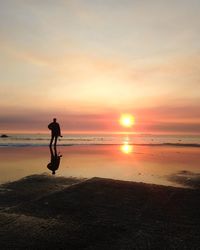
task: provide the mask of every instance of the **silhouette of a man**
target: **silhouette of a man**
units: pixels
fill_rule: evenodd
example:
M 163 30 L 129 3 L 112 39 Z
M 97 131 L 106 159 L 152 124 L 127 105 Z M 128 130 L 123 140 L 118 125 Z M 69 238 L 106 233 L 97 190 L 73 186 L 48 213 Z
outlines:
M 52 123 L 49 124 L 48 127 L 51 131 L 51 138 L 49 147 L 50 145 L 51 147 L 54 140 L 54 146 L 56 146 L 57 142 L 57 140 L 59 136 L 62 137 L 61 134 L 60 126 L 59 123 L 56 122 L 56 118 L 54 118 Z
M 50 146 L 51 161 L 47 166 L 48 169 L 52 171 L 52 175 L 55 175 L 56 170 L 59 168 L 60 163 L 60 159 L 62 156 L 63 155 L 57 154 L 57 153 L 56 147 L 54 147 L 54 153 L 52 147 Z

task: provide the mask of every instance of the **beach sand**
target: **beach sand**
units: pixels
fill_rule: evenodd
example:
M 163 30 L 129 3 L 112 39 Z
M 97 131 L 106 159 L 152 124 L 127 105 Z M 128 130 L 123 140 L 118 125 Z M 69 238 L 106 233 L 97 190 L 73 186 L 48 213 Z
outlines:
M 92 249 L 90 250 L 102 249 L 199 249 L 200 237 L 200 215 L 199 211 L 200 203 L 200 191 L 198 190 L 169 187 L 99 178 L 85 179 L 66 178 L 44 175 L 33 175 L 14 182 L 7 183 L 0 186 L 0 235 L 1 249 Z
M 116 145 L 79 145 L 66 147 L 59 146 L 57 150 L 62 155 L 59 167 L 56 171 L 56 176 L 69 177 L 71 176 L 79 178 L 91 178 L 96 177 L 120 180 L 128 181 L 141 182 L 160 185 L 180 187 L 200 187 L 200 171 L 198 162 L 200 162 L 200 148 L 184 147 L 185 148 L 166 146 L 131 146 L 132 152 L 129 153 L 122 151 L 123 147 Z M 52 171 L 47 167 L 51 160 L 51 156 L 49 147 L 6 147 L 0 149 L 0 184 L 10 181 L 15 181 L 30 175 L 47 173 L 51 174 Z

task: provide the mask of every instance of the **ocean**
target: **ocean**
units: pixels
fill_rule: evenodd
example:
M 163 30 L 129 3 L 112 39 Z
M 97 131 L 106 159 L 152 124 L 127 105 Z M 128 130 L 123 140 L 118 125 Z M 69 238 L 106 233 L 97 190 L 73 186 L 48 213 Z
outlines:
M 93 135 L 89 134 L 64 134 L 63 137 L 58 140 L 58 145 L 62 146 L 77 145 L 121 145 L 125 144 L 138 145 L 154 145 L 161 146 L 166 145 L 177 146 L 200 147 L 200 135 L 153 135 L 147 134 L 149 135 L 139 134 L 140 135 L 132 134 L 97 134 Z M 0 147 L 16 147 L 41 146 L 45 146 L 49 144 L 50 134 L 11 134 L 6 138 L 0 138 Z
M 129 181 L 140 182 L 171 186 L 181 187 L 200 188 L 200 136 L 172 135 L 155 135 L 105 134 L 91 135 L 81 134 L 64 134 L 62 138 L 58 140 L 57 154 L 62 156 L 58 167 L 55 173 L 56 176 L 83 178 L 101 177 Z M 8 138 L 0 138 L 0 183 L 12 181 L 32 175 L 49 174 L 54 174 L 48 167 L 52 162 L 52 152 L 48 146 L 50 138 L 50 134 L 8 134 Z M 55 149 L 53 149 L 53 154 L 55 155 Z

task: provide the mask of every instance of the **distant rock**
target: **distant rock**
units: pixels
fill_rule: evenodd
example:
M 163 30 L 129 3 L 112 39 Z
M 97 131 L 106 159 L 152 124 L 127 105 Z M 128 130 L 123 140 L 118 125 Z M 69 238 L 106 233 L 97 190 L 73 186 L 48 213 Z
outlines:
M 9 136 L 5 134 L 3 134 L 2 133 L 1 138 L 8 138 Z

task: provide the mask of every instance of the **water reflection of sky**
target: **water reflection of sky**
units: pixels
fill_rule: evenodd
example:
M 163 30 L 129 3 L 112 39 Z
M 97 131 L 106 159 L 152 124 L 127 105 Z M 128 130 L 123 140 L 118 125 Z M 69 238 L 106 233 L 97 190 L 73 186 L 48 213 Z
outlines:
M 129 145 L 128 143 L 123 143 L 125 144 L 121 145 L 120 150 L 121 148 L 121 152 L 125 154 L 129 154 L 133 152 L 133 145 Z
M 124 141 L 122 145 L 120 146 L 121 152 L 125 154 L 129 154 L 133 152 L 133 145 L 130 145 L 128 141 Z
M 120 151 L 125 154 L 129 154 L 133 152 L 133 145 L 130 145 L 130 140 L 128 136 L 125 136 L 123 139 L 122 145 L 120 147 Z
M 69 176 L 90 178 L 96 176 L 100 177 L 127 180 L 165 185 L 184 186 L 184 182 L 178 181 L 181 178 L 168 178 L 175 173 L 179 173 L 182 171 L 189 171 L 193 173 L 200 173 L 200 167 L 198 163 L 200 162 L 200 148 L 159 146 L 138 146 L 129 144 L 127 138 L 122 145 L 76 146 L 58 147 L 58 153 L 63 155 L 59 168 L 56 172 L 56 176 Z M 49 147 L 26 147 L 16 148 L 0 148 L 0 155 L 1 160 L 0 165 L 0 169 L 1 173 L 0 180 L 1 183 L 8 181 L 16 180 L 25 176 L 35 174 L 47 173 L 51 174 L 51 171 L 47 167 L 50 161 Z

